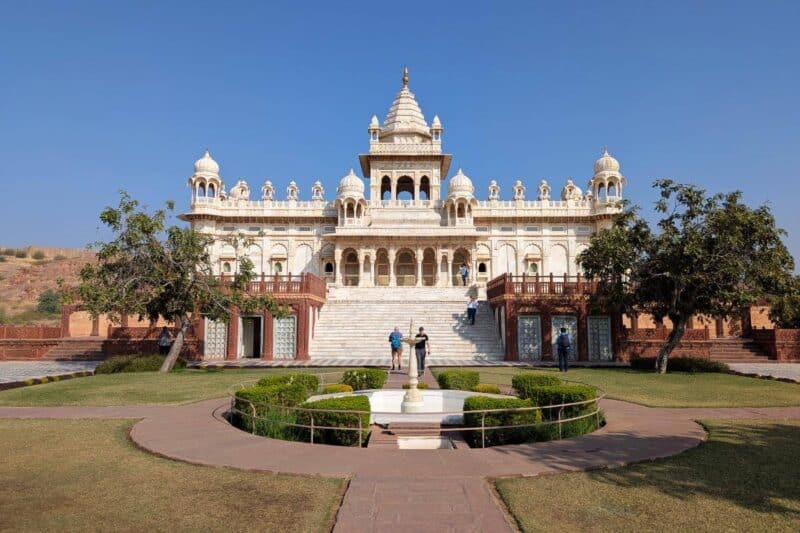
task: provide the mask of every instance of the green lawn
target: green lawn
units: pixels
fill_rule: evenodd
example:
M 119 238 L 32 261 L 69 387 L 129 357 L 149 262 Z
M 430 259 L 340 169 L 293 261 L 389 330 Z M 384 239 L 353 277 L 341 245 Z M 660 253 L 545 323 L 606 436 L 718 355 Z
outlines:
M 282 475 L 189 465 L 153 456 L 137 449 L 127 441 L 127 433 L 133 422 L 121 420 L 0 420 L 0 531 L 329 531 L 342 496 L 345 482 L 341 479 Z
M 770 422 L 714 421 L 706 424 L 710 432 L 709 441 L 696 448 L 673 458 L 616 469 L 528 478 L 499 479 L 496 484 L 499 493 L 524 532 L 552 531 L 555 523 L 559 531 L 772 531 L 799 531 L 800 525 L 800 422 Z
M 669 373 L 665 375 L 625 368 L 608 369 L 588 368 L 573 368 L 565 375 L 566 379 L 583 382 L 599 387 L 605 391 L 608 397 L 656 407 L 745 407 L 800 406 L 800 385 L 769 380 L 717 373 Z M 484 368 L 472 368 L 481 372 L 481 382 L 510 386 L 512 375 L 522 371 L 537 371 L 556 374 L 558 370 L 549 368 L 522 368 L 498 367 Z
M 59 406 L 63 405 L 96 406 L 139 404 L 160 404 L 183 403 L 225 396 L 230 389 L 244 382 L 253 382 L 269 373 L 294 371 L 298 369 L 227 369 L 220 371 L 186 370 L 165 374 L 153 372 L 106 374 L 14 389 L 0 392 L 0 406 Z M 345 368 L 317 368 L 298 370 L 326 374 L 320 379 L 325 383 L 338 381 Z

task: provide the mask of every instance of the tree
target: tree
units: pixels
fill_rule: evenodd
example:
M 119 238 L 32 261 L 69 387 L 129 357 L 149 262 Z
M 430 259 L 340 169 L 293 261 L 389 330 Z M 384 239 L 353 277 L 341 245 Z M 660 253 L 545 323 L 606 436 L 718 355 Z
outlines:
M 730 316 L 763 297 L 773 302 L 792 292 L 794 261 L 781 239 L 786 233 L 777 227 L 768 206 L 753 209 L 742 203 L 740 191 L 707 197 L 704 189 L 663 179 L 653 183 L 661 195 L 655 207 L 661 218 L 655 230 L 639 216 L 636 207 L 626 206 L 609 229 L 603 229 L 592 237 L 589 248 L 580 254 L 578 260 L 588 277 L 600 281 L 594 303 L 633 315 L 640 313 L 651 314 L 658 322 L 668 317 L 674 326 L 656 359 L 656 371 L 666 373 L 668 357 L 683 337 L 688 320 L 697 314 L 721 317 Z
M 770 310 L 770 319 L 774 321 L 779 327 L 790 329 L 796 329 L 800 328 L 800 277 L 795 276 L 790 284 L 789 290 L 773 299 Z
M 37 302 L 37 311 L 41 313 L 50 314 L 56 314 L 60 312 L 61 307 L 60 296 L 58 292 L 52 289 L 47 289 L 39 295 Z
M 107 242 L 99 242 L 91 246 L 97 250 L 97 263 L 84 265 L 80 273 L 80 284 L 70 293 L 73 299 L 80 300 L 92 316 L 105 315 L 117 323 L 124 314 L 154 321 L 160 318 L 180 326 L 161 371 L 170 371 L 179 356 L 187 332 L 194 317 L 205 316 L 212 320 L 227 320 L 233 307 L 245 313 L 266 309 L 279 316 L 285 312 L 269 294 L 248 294 L 248 283 L 255 278 L 252 262 L 244 256 L 239 260 L 237 271 L 223 280 L 215 275 L 209 252 L 214 239 L 190 228 L 166 225 L 167 217 L 174 209 L 174 202 L 167 202 L 165 208 L 150 213 L 123 191 L 118 206 L 105 208 L 100 215 L 101 222 L 111 230 L 114 238 Z M 230 239 L 236 248 L 247 244 L 246 239 L 237 237 Z

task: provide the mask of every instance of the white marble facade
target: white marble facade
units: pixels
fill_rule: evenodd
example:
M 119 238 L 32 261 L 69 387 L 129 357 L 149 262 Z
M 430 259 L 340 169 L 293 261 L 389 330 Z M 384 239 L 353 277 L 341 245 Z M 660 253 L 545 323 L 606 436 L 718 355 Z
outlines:
M 461 169 L 450 173 L 451 155 L 442 152 L 443 125 L 437 115 L 429 126 L 408 86 L 408 73 L 404 70 L 403 83 L 382 125 L 374 115 L 368 127 L 369 151 L 359 155 L 361 177 L 352 169 L 340 180 L 334 198 L 326 198 L 322 183 L 315 182 L 306 200 L 293 180 L 283 189 L 269 181 L 252 188 L 240 178 L 227 193 L 218 165 L 207 151 L 195 164 L 195 171 L 189 179 L 192 209 L 181 217 L 198 230 L 216 236 L 212 255 L 220 273 L 234 272 L 243 256 L 249 257 L 258 273 L 283 275 L 309 272 L 325 277 L 337 285 L 380 286 L 447 286 L 458 281 L 457 271 L 462 262 L 469 266 L 471 282 L 480 284 L 503 273 L 572 276 L 580 273 L 575 259 L 595 231 L 609 224 L 612 216 L 620 210 L 624 181 L 618 161 L 605 150 L 595 164 L 585 193 L 570 178 L 559 188 L 555 183 L 514 181 L 504 200 L 500 184 L 492 179 L 483 200 L 478 198 L 471 180 Z M 251 245 L 235 247 L 233 236 L 247 236 Z

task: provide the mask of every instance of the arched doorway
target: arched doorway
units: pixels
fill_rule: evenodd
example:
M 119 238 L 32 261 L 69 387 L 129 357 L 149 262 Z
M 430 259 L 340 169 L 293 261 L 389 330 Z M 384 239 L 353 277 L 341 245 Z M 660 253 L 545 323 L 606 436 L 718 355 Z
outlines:
M 343 270 L 344 268 L 343 277 L 344 286 L 357 286 L 359 279 L 358 257 L 356 251 L 350 250 L 343 253 Z
M 473 276 L 470 260 L 470 254 L 464 248 L 458 248 L 453 255 L 452 271 L 453 285 L 457 286 L 462 285 L 460 270 L 462 263 L 465 264 L 470 271 L 469 277 L 467 280 L 468 284 Z
M 412 286 L 416 285 L 416 267 L 415 254 L 410 250 L 405 249 L 398 252 L 395 263 L 395 268 L 397 283 L 398 286 Z
M 391 200 L 391 180 L 388 176 L 384 176 L 381 180 L 381 184 L 380 195 L 381 200 Z
M 390 277 L 389 270 L 388 252 L 384 249 L 379 249 L 376 254 L 376 260 L 375 267 L 376 277 L 375 284 L 378 286 L 389 286 Z
M 435 251 L 431 248 L 426 248 L 423 254 L 422 269 L 422 284 L 425 286 L 434 286 L 436 281 L 436 260 Z
M 420 200 L 430 200 L 430 181 L 427 176 L 423 176 L 420 180 Z

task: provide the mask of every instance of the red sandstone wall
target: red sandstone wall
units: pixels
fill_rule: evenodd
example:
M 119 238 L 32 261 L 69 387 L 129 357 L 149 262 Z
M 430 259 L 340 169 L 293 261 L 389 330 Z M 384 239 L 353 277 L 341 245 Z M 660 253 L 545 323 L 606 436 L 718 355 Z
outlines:
M 47 352 L 60 343 L 58 339 L 37 340 L 29 339 L 4 339 L 0 341 L 0 360 L 33 360 L 46 358 Z
M 61 328 L 54 326 L 24 326 L 0 325 L 0 339 L 57 339 L 61 337 Z

